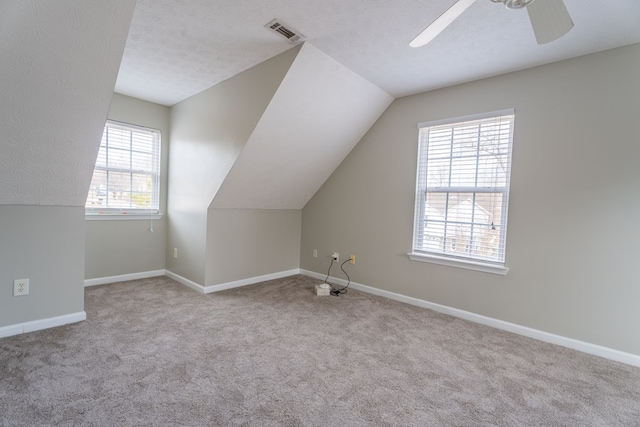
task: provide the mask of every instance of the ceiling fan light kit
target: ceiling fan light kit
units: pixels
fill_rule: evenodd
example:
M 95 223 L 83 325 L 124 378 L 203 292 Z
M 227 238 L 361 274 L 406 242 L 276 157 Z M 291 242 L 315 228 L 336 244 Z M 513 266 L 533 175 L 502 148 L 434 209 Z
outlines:
M 498 2 L 504 3 L 507 8 L 512 9 L 518 9 L 526 7 L 535 0 L 492 0 L 492 1 L 497 3 Z
M 551 42 L 565 35 L 574 25 L 566 7 L 561 0 L 536 0 L 532 5 L 527 8 L 532 27 L 538 44 L 543 44 Z
M 503 3 L 508 9 L 521 9 L 526 8 L 538 44 L 545 44 L 560 38 L 570 30 L 574 25 L 563 1 L 564 0 L 490 0 L 495 3 Z M 429 43 L 477 0 L 458 0 L 431 24 L 410 42 L 410 46 L 415 48 L 423 46 Z

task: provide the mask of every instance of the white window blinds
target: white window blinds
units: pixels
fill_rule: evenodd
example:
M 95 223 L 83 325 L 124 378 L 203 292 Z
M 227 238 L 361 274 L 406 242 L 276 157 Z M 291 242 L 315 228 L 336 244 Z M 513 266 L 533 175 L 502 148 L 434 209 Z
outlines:
M 419 253 L 500 264 L 504 264 L 511 157 L 514 117 L 513 109 L 444 121 L 419 124 L 419 143 L 413 252 Z
M 157 213 L 159 209 L 160 142 L 160 131 L 109 121 L 105 127 L 86 204 L 87 213 Z

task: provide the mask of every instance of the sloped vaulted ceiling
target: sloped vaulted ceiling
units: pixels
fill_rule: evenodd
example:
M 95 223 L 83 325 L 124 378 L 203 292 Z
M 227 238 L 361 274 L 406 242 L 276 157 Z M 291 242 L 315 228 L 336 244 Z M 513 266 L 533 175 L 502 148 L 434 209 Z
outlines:
M 305 43 L 259 121 L 211 204 L 213 208 L 282 209 L 301 209 L 337 167 L 393 100 L 391 96 L 331 58 L 310 44 Z
M 98 149 L 135 5 L 135 0 L 19 0 L 0 0 L 0 205 L 37 205 L 84 206 Z

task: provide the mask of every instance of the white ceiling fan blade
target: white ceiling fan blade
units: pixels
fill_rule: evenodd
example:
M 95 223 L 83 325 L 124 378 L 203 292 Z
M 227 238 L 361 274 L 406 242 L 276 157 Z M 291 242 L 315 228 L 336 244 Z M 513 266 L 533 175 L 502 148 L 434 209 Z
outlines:
M 562 0 L 536 0 L 528 5 L 527 9 L 533 30 L 538 44 L 544 44 L 555 40 L 566 34 L 574 25 L 566 7 Z
M 458 17 L 477 0 L 459 0 L 454 4 L 416 37 L 410 42 L 410 46 L 415 48 L 423 46 L 430 42 Z

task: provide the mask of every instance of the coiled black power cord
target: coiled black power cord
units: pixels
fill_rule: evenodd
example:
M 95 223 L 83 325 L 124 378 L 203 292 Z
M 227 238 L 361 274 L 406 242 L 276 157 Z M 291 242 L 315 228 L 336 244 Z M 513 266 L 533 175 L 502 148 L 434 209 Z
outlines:
M 341 294 L 346 294 L 348 288 L 350 284 L 350 278 L 348 274 L 343 267 L 346 263 L 350 261 L 350 259 L 348 259 L 341 264 L 340 268 L 347 278 L 347 285 L 337 290 L 332 284 L 327 281 L 330 276 L 331 268 L 333 267 L 334 260 L 332 256 L 331 261 L 326 278 L 325 277 L 324 283 L 328 284 L 331 287 L 330 294 L 334 296 L 338 296 Z

